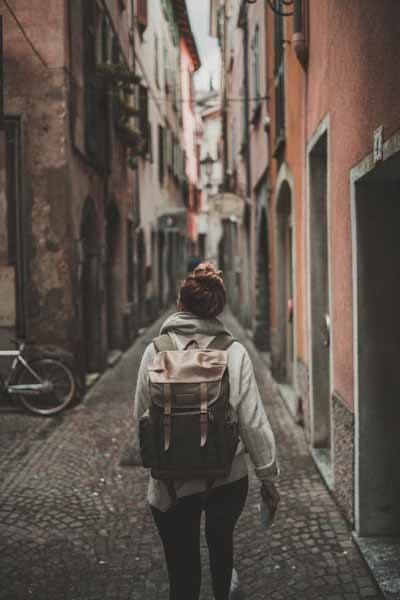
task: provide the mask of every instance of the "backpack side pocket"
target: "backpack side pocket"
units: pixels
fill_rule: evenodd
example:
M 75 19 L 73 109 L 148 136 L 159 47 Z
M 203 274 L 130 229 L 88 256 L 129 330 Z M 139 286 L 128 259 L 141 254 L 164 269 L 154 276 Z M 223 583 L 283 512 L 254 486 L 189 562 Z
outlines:
M 143 465 L 144 467 L 149 468 L 157 466 L 159 461 L 157 441 L 156 442 L 155 429 L 151 418 L 148 414 L 139 419 L 139 436 L 140 448 Z

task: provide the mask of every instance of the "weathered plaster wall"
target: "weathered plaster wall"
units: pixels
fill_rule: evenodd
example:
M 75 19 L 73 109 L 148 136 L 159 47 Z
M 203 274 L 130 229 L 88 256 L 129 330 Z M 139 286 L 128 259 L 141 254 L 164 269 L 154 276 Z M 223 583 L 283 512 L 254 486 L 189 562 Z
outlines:
M 350 523 L 354 523 L 354 416 L 347 404 L 335 393 L 332 398 L 333 444 L 334 451 L 333 464 L 334 468 L 335 496 Z
M 182 145 L 186 155 L 186 174 L 190 183 L 190 196 L 189 203 L 191 209 L 194 208 L 195 200 L 194 196 L 198 178 L 197 157 L 196 143 L 197 141 L 197 124 L 195 110 L 195 103 L 193 83 L 194 66 L 185 39 L 181 37 L 180 44 L 180 72 L 182 107 L 182 122 L 183 128 Z M 198 233 L 197 224 L 197 217 L 195 211 L 189 209 L 188 214 L 188 231 L 189 239 L 196 243 Z
M 271 185 L 275 191 L 270 213 L 272 238 L 277 228 L 277 179 L 281 164 L 286 163 L 285 168 L 290 175 L 290 185 L 292 190 L 291 207 L 294 232 L 294 257 L 295 261 L 294 292 L 295 330 L 297 358 L 307 362 L 307 329 L 306 248 L 306 201 L 305 178 L 305 73 L 296 56 L 292 44 L 287 42 L 284 44 L 285 62 L 285 82 L 286 100 L 285 104 L 286 144 L 280 162 L 274 158 L 271 163 Z M 272 146 L 270 151 L 274 152 L 274 142 L 276 138 L 276 115 L 274 73 L 274 35 L 274 15 L 268 9 L 267 14 L 267 34 L 268 80 L 269 110 L 271 118 L 270 138 Z M 271 268 L 272 302 L 271 311 L 272 327 L 275 332 L 278 325 L 279 308 L 277 304 L 278 296 L 276 292 L 278 281 L 276 248 L 271 240 Z M 292 19 L 284 19 L 284 40 L 291 40 L 293 29 Z
M 74 317 L 73 300 L 71 292 L 72 271 L 71 221 L 69 216 L 66 156 L 67 103 L 67 82 L 63 67 L 65 59 L 62 31 L 65 25 L 64 3 L 58 0 L 49 7 L 37 1 L 12 3 L 25 30 L 40 55 L 41 59 L 35 54 L 8 11 L 4 14 L 5 108 L 6 114 L 21 115 L 23 123 L 22 140 L 24 159 L 24 187 L 30 210 L 31 235 L 27 248 L 28 268 L 30 275 L 27 302 L 29 335 L 38 343 L 53 343 L 71 347 L 71 325 Z
M 388 138 L 399 127 L 398 104 L 400 81 L 397 70 L 400 59 L 400 46 L 398 42 L 398 24 L 400 16 L 400 5 L 392 2 L 376 2 L 369 0 L 361 3 L 345 0 L 340 3 L 340 11 L 335 0 L 312 3 L 310 25 L 310 47 L 307 136 L 310 137 L 324 116 L 329 114 L 330 126 L 329 190 L 331 231 L 330 236 L 332 263 L 332 288 L 333 310 L 332 319 L 334 366 L 334 387 L 349 406 L 353 405 L 353 368 L 352 273 L 349 170 L 372 150 L 373 132 L 379 125 L 384 125 L 384 139 Z
M 258 2 L 248 7 L 249 51 L 249 96 L 251 100 L 249 104 L 250 119 L 253 120 L 257 106 L 259 107 L 257 120 L 250 124 L 251 156 L 251 177 L 253 188 L 256 188 L 261 179 L 265 174 L 269 162 L 268 149 L 268 138 L 264 128 L 264 120 L 267 115 L 267 100 L 264 98 L 267 94 L 266 67 L 266 59 L 267 55 L 266 48 L 265 21 L 265 7 L 263 2 Z M 255 79 L 253 66 L 254 56 L 255 33 L 257 26 L 259 31 L 259 95 L 260 99 L 256 101 Z

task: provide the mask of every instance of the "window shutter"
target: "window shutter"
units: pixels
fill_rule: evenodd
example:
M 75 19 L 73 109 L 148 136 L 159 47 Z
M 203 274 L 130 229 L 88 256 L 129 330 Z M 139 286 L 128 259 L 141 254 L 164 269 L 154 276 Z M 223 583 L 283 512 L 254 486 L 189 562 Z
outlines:
M 145 155 L 151 154 L 151 130 L 149 120 L 148 93 L 148 89 L 144 85 L 139 85 L 139 96 L 140 118 L 140 130 L 142 134 L 144 142 L 143 153 Z
M 147 28 L 148 22 L 148 11 L 147 0 L 137 0 L 137 22 L 139 30 L 143 33 L 143 31 Z
M 164 162 L 165 158 L 164 149 L 165 151 L 164 144 L 165 146 L 164 139 L 165 129 L 160 125 L 158 127 L 158 164 L 159 180 L 162 185 L 164 181 L 164 172 L 165 166 Z
M 166 148 L 167 166 L 168 170 L 170 170 L 172 165 L 172 158 L 171 160 L 172 154 L 172 138 L 171 131 L 167 128 L 166 135 L 166 140 L 165 138 L 166 144 Z

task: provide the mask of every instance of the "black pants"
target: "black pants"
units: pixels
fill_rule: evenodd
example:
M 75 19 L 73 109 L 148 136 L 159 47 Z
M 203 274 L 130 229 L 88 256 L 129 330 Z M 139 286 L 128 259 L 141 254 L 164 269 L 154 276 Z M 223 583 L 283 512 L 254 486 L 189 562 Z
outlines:
M 200 532 L 201 512 L 205 511 L 206 522 L 205 529 L 210 561 L 210 566 L 215 600 L 228 600 L 233 566 L 233 530 L 244 506 L 248 490 L 248 478 L 246 477 L 235 482 L 212 489 L 206 494 L 196 494 L 179 499 L 177 505 L 166 512 L 162 512 L 151 506 L 152 511 L 164 548 L 169 576 L 170 588 L 169 600 L 198 600 L 200 592 L 201 579 Z

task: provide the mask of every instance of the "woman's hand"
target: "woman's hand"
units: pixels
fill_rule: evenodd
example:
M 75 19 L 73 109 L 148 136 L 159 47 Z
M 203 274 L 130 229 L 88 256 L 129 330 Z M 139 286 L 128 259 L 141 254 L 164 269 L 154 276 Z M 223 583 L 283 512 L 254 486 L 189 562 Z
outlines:
M 279 505 L 280 499 L 280 495 L 277 488 L 273 482 L 267 481 L 262 483 L 261 490 L 261 494 L 263 501 L 267 504 L 269 509 L 271 513 L 271 521 L 272 521 Z

